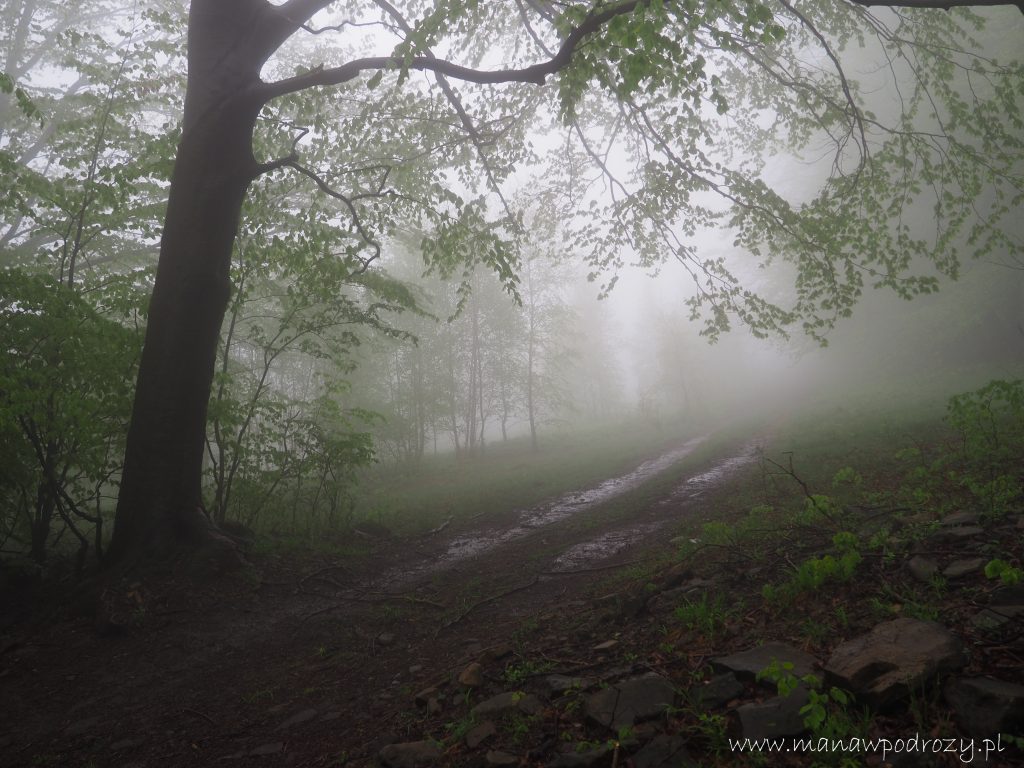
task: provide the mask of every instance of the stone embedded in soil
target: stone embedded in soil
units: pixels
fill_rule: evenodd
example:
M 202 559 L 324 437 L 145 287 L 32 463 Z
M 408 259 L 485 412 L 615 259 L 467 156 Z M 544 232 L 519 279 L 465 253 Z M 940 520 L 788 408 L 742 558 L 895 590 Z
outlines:
M 515 713 L 531 714 L 537 714 L 543 710 L 544 704 L 534 695 L 512 691 L 499 694 L 476 705 L 471 711 L 471 715 L 479 719 L 488 718 L 500 719 L 504 716 Z
M 500 645 L 494 646 L 484 651 L 483 655 L 484 661 L 499 661 L 513 654 L 513 648 L 508 645 L 502 644 Z
M 1013 585 L 1001 587 L 994 591 L 990 597 L 990 604 L 994 606 L 1024 606 L 1024 583 L 1021 583 Z
M 660 575 L 660 585 L 663 590 L 670 590 L 681 585 L 685 582 L 693 578 L 694 574 L 692 568 L 682 565 L 675 565 Z
M 418 692 L 414 697 L 415 703 L 421 706 L 426 706 L 430 700 L 438 695 L 438 689 L 435 687 L 429 687 Z
M 492 750 L 486 754 L 485 761 L 488 766 L 510 766 L 517 765 L 521 762 L 517 756 L 502 751 Z
M 706 710 L 715 709 L 723 706 L 730 701 L 742 695 L 744 691 L 744 687 L 733 673 L 729 672 L 715 676 L 705 683 L 695 685 L 688 690 L 688 698 L 694 706 Z
M 306 709 L 292 716 L 278 726 L 278 730 L 284 730 L 299 724 L 307 722 L 315 718 L 318 713 L 316 709 Z
M 690 758 L 685 748 L 685 740 L 680 734 L 670 736 L 666 735 L 659 735 L 641 749 L 633 758 L 633 767 L 638 768 L 690 768 L 696 765 Z
M 940 524 L 947 527 L 968 525 L 973 526 L 977 524 L 979 519 L 978 515 L 974 513 L 965 511 L 952 513 L 941 519 Z
M 458 680 L 459 684 L 468 688 L 475 688 L 480 686 L 484 683 L 483 668 L 480 663 L 474 662 L 463 669 L 458 676 Z
M 1017 733 L 1024 724 L 1024 686 L 1017 684 L 989 678 L 962 678 L 948 680 L 944 690 L 945 699 L 954 711 L 959 725 L 967 735 L 978 738 L 986 738 L 1001 733 Z
M 585 700 L 584 710 L 588 718 L 597 723 L 613 730 L 631 726 L 640 721 L 653 719 L 662 715 L 667 707 L 672 706 L 675 700 L 675 690 L 670 681 L 655 673 L 651 673 L 639 677 L 628 679 L 592 694 Z
M 972 616 L 970 620 L 972 625 L 983 630 L 995 630 L 1005 625 L 1018 615 L 1024 614 L 1024 607 L 1020 606 L 1014 606 L 1006 608 L 1002 607 L 990 608 L 985 609 Z
M 928 541 L 941 542 L 941 541 L 958 540 L 970 538 L 984 534 L 984 529 L 977 526 L 954 526 L 941 529 L 928 537 Z
M 584 752 L 563 753 L 547 764 L 547 768 L 606 768 L 611 765 L 614 753 L 614 748 L 607 744 L 600 747 Z
M 716 670 L 733 672 L 738 679 L 748 681 L 756 679 L 757 675 L 776 661 L 779 665 L 792 664 L 792 668 L 788 672 L 798 678 L 813 673 L 818 662 L 816 658 L 795 647 L 779 642 L 770 642 L 748 650 L 722 657 L 711 659 L 711 666 Z
M 743 738 L 756 739 L 768 739 L 795 736 L 805 732 L 804 717 L 799 710 L 809 702 L 809 693 L 805 686 L 800 685 L 786 696 L 779 696 L 760 702 L 745 704 L 734 710 L 739 720 L 740 731 Z
M 919 555 L 911 558 L 907 564 L 909 570 L 913 577 L 922 582 L 926 583 L 930 583 L 934 576 L 938 573 L 939 569 L 938 563 L 933 559 Z
M 938 623 L 910 618 L 902 618 L 879 624 L 867 634 L 842 643 L 834 651 L 825 668 L 826 675 L 836 684 L 853 692 L 867 705 L 879 709 L 890 707 L 913 691 L 921 688 L 945 673 L 962 668 L 966 663 L 962 641 Z
M 465 736 L 465 742 L 468 748 L 474 749 L 497 733 L 497 729 L 495 723 L 489 720 L 485 720 L 468 731 Z
M 438 765 L 441 758 L 441 751 L 436 743 L 431 741 L 404 742 L 383 747 L 378 756 L 380 761 L 385 768 L 433 768 Z
M 986 562 L 985 558 L 970 558 L 956 560 L 949 564 L 943 571 L 943 576 L 950 579 L 963 577 L 979 571 L 983 568 Z
M 382 632 L 376 637 L 376 641 L 381 645 L 387 647 L 394 645 L 396 641 L 396 636 L 390 632 Z
M 595 684 L 595 678 L 573 677 L 562 675 L 551 675 L 543 679 L 544 684 L 551 696 L 559 696 L 573 690 L 582 690 L 590 687 Z

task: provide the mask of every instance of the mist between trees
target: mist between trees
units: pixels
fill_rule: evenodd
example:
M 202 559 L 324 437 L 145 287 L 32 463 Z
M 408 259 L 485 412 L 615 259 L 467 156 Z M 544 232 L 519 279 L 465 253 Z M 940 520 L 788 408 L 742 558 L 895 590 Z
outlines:
M 359 517 L 381 515 L 371 500 L 353 501 L 359 480 L 431 460 L 470 461 L 508 442 L 524 453 L 543 452 L 549 437 L 615 423 L 617 431 L 695 431 L 744 413 L 865 389 L 909 388 L 944 371 L 971 383 L 986 374 L 1017 375 L 1022 351 L 1021 172 L 1021 15 L 1016 9 L 874 10 L 852 3 L 489 3 L 192 2 L 190 20 L 181 2 L 112 3 L 27 1 L 0 11 L 2 78 L 0 100 L 0 340 L 0 547 L 5 557 L 44 565 L 56 551 L 85 563 L 106 553 L 127 453 L 139 460 L 130 510 L 118 512 L 123 549 L 201 538 L 196 530 L 236 522 L 265 531 L 345 532 Z M 214 333 L 196 360 L 174 356 L 211 322 Z M 134 398 L 147 327 L 147 353 L 163 362 L 142 365 L 147 395 Z M 190 81 L 186 82 L 185 30 L 191 30 Z M 224 202 L 221 184 L 230 186 L 241 212 Z

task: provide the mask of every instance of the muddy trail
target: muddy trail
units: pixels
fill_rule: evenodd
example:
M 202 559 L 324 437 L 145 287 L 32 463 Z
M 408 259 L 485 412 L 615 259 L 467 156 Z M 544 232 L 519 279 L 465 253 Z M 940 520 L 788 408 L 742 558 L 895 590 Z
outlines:
M 358 563 L 318 556 L 253 556 L 250 569 L 199 584 L 179 582 L 176 573 L 129 580 L 104 592 L 99 605 L 87 601 L 12 627 L 0 640 L 0 766 L 375 765 L 381 746 L 414 736 L 422 724 L 409 717 L 417 691 L 444 685 L 472 660 L 511 652 L 524 627 L 543 625 L 571 648 L 573 615 L 591 611 L 600 579 L 655 553 L 668 552 L 674 524 L 699 510 L 701 495 L 755 459 L 753 442 L 724 449 L 651 497 L 630 496 L 691 455 L 707 438 L 694 438 L 618 477 L 502 518 L 485 518 L 414 539 L 384 540 L 375 544 L 373 556 Z

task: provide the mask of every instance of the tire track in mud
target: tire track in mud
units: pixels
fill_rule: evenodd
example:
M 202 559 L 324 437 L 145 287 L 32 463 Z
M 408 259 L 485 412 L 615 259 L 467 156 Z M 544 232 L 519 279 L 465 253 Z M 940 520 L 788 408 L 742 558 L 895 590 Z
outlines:
M 581 569 L 610 558 L 634 546 L 654 539 L 660 531 L 679 519 L 679 507 L 695 500 L 755 458 L 758 442 L 748 441 L 702 471 L 687 477 L 659 501 L 642 508 L 625 520 L 621 516 L 610 520 L 592 519 L 599 533 L 581 538 L 578 524 L 591 523 L 590 515 L 599 516 L 604 505 L 640 487 L 685 459 L 709 439 L 709 434 L 691 439 L 639 465 L 630 471 L 583 490 L 573 491 L 519 512 L 511 524 L 485 526 L 455 534 L 434 543 L 431 553 L 420 551 L 418 559 L 412 562 L 406 557 L 401 565 L 385 568 L 374 581 L 374 589 L 391 591 L 407 589 L 430 578 L 443 578 L 445 574 L 478 574 L 497 571 L 514 572 L 516 562 L 532 561 L 534 567 L 545 560 L 549 571 L 568 571 Z

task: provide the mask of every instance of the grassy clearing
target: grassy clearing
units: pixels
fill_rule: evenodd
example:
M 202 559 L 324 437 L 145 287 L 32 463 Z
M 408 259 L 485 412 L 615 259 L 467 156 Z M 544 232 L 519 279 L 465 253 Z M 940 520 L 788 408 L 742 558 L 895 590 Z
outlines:
M 659 429 L 634 425 L 615 425 L 587 431 L 548 436 L 534 453 L 527 438 L 489 445 L 483 455 L 462 458 L 449 454 L 425 457 L 419 465 L 398 467 L 393 465 L 379 466 L 360 479 L 354 517 L 378 521 L 399 532 L 414 534 L 437 526 L 450 517 L 456 522 L 480 516 L 495 516 L 525 508 L 570 491 L 590 487 L 606 479 L 626 473 L 645 460 L 661 454 L 668 448 L 700 433 L 682 425 L 666 424 Z

